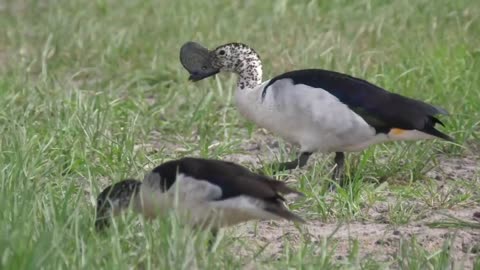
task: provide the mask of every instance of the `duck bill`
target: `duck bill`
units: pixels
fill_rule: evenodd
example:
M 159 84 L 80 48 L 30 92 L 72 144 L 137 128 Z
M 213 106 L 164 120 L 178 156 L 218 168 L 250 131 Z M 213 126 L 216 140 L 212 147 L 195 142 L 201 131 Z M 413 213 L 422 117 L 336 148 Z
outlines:
M 209 50 L 203 46 L 195 42 L 187 42 L 181 47 L 180 54 L 180 61 L 183 66 L 189 73 L 189 80 L 195 82 L 199 81 L 206 78 L 213 76 L 221 71 L 213 66 L 212 63 L 213 56 Z
M 197 82 L 204 79 L 215 75 L 219 73 L 221 71 L 218 69 L 207 72 L 196 72 L 190 73 L 189 80 L 193 82 Z

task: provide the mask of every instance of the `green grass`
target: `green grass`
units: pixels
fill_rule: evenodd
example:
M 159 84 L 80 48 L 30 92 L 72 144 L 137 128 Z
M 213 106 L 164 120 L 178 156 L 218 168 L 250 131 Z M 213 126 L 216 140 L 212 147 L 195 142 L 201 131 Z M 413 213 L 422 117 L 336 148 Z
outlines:
M 186 41 L 195 40 L 211 47 L 230 41 L 244 42 L 254 47 L 264 60 L 264 78 L 293 69 L 312 67 L 331 69 L 361 77 L 398 93 L 427 101 L 446 108 L 452 116 L 442 118 L 446 124 L 445 131 L 456 138 L 457 145 L 437 141 L 398 143 L 374 146 L 361 153 L 348 156 L 348 185 L 332 193 L 327 190 L 332 157 L 316 154 L 308 169 L 289 172 L 277 176 L 283 180 L 290 179 L 307 197 L 290 207 L 310 220 L 320 223 L 386 223 L 396 228 L 423 221 L 424 215 L 439 210 L 478 209 L 480 202 L 479 173 L 456 174 L 466 163 L 445 172 L 445 161 L 478 158 L 480 135 L 480 5 L 474 0 L 448 1 L 405 0 L 399 1 L 362 0 L 308 1 L 210 1 L 98 0 L 94 1 L 18 0 L 0 0 L 0 192 L 0 269 L 189 269 L 233 269 L 253 265 L 262 269 L 384 269 L 390 267 L 408 269 L 461 269 L 463 265 L 452 239 L 445 239 L 444 244 L 431 249 L 409 236 L 403 237 L 391 255 L 383 260 L 364 253 L 365 243 L 352 234 L 346 257 L 338 258 L 336 236 L 311 238 L 305 229 L 295 230 L 296 240 L 281 238 L 283 248 L 271 255 L 271 247 L 259 244 L 250 237 L 236 237 L 226 232 L 214 253 L 205 250 L 206 234 L 181 227 L 172 218 L 144 224 L 138 217 L 127 214 L 105 235 L 97 235 L 93 229 L 95 196 L 107 185 L 127 177 L 142 178 L 145 171 L 166 160 L 187 155 L 221 158 L 242 154 L 257 156 L 265 164 L 269 162 L 269 151 L 264 144 L 259 152 L 246 151 L 241 142 L 263 138 L 279 139 L 271 135 L 259 135 L 257 128 L 240 117 L 233 104 L 235 76 L 225 75 L 196 84 L 189 82 L 178 58 L 179 48 Z M 478 229 L 478 225 L 463 219 L 439 222 L 429 225 L 457 230 Z M 281 142 L 277 160 L 288 160 L 294 156 Z M 441 180 L 430 179 L 425 173 L 432 169 L 440 171 Z M 371 215 L 371 211 L 385 205 L 380 218 Z M 469 262 L 480 268 L 479 256 Z M 267 232 L 258 230 L 257 237 Z

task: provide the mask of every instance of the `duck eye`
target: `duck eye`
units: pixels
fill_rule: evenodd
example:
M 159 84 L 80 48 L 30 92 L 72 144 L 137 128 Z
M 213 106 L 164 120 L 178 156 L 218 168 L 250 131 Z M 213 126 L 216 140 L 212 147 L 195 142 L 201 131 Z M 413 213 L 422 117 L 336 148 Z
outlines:
M 202 70 L 206 70 L 207 69 L 207 65 L 206 67 L 205 65 L 201 67 Z
M 219 53 L 219 55 L 225 55 L 225 50 L 220 50 Z

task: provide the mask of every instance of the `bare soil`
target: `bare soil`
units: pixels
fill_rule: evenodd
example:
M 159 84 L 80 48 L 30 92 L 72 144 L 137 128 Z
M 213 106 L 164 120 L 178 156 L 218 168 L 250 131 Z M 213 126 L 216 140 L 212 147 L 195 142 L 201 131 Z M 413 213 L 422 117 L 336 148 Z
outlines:
M 480 230 L 470 229 L 454 229 L 432 228 L 425 225 L 430 222 L 444 220 L 445 216 L 440 213 L 433 213 L 428 219 L 417 221 L 407 225 L 395 226 L 383 223 L 355 222 L 342 224 L 334 223 L 324 223 L 320 221 L 312 220 L 299 228 L 286 221 L 267 221 L 259 222 L 255 225 L 251 223 L 244 224 L 228 230 L 229 235 L 234 235 L 249 243 L 249 248 L 253 245 L 259 249 L 265 246 L 262 257 L 269 258 L 274 258 L 284 254 L 285 244 L 287 239 L 290 246 L 300 245 L 301 236 L 310 243 L 317 244 L 320 251 L 322 241 L 328 239 L 335 244 L 329 246 L 337 260 L 344 260 L 349 254 L 353 240 L 357 240 L 359 244 L 359 257 L 364 258 L 369 258 L 384 262 L 392 261 L 398 255 L 401 241 L 409 241 L 414 236 L 418 244 L 428 251 L 432 252 L 441 249 L 444 244 L 445 240 L 451 240 L 455 260 L 459 263 L 464 262 L 463 269 L 472 269 L 475 257 L 479 256 Z M 449 214 L 462 219 L 475 222 L 480 222 L 480 220 L 473 218 L 475 212 L 480 211 L 479 206 L 475 209 L 458 209 L 445 211 Z M 253 255 L 248 253 L 258 249 L 248 249 L 234 246 L 235 252 L 244 255 Z

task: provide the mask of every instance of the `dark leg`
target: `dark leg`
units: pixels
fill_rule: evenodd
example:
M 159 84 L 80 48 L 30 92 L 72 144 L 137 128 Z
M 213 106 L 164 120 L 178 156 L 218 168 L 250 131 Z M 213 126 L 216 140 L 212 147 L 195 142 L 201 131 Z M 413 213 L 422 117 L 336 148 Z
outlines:
M 312 152 L 305 152 L 301 153 L 301 154 L 297 160 L 298 160 L 298 168 L 301 168 L 305 166 L 306 165 L 309 158 L 312 154 Z
M 345 154 L 342 152 L 336 152 L 335 158 L 334 159 L 336 166 L 333 172 L 333 179 L 336 181 L 341 185 L 343 184 L 342 181 L 344 169 L 345 159 Z
M 313 152 L 302 152 L 298 158 L 292 161 L 276 164 L 272 164 L 262 167 L 260 171 L 264 171 L 266 167 L 271 167 L 277 172 L 288 170 L 291 170 L 296 168 L 300 168 L 306 165 L 309 158 L 312 153 Z

